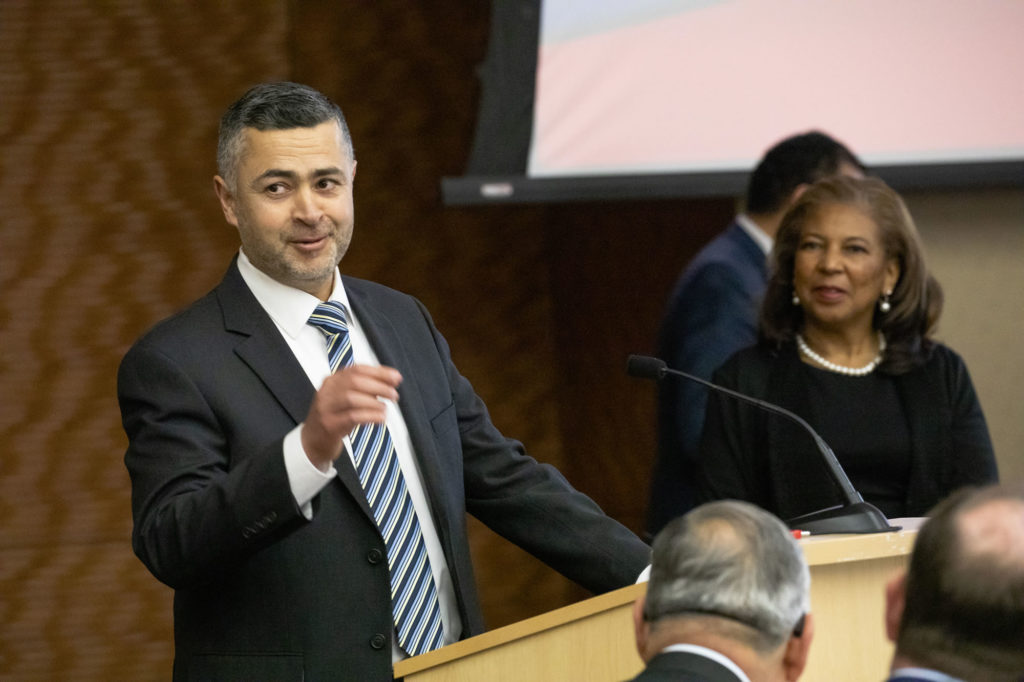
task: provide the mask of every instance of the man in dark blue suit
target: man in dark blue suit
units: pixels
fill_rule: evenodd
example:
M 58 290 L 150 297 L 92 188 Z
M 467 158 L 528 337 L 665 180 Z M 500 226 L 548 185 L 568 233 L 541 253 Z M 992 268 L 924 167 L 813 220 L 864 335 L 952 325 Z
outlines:
M 782 140 L 769 149 L 755 168 L 748 183 L 745 209 L 726 230 L 707 245 L 690 262 L 673 288 L 659 331 L 658 354 L 670 367 L 710 380 L 713 371 L 735 352 L 756 342 L 758 310 L 768 281 L 768 255 L 782 215 L 811 182 L 838 174 L 861 176 L 865 169 L 855 155 L 839 142 L 820 132 L 809 132 Z M 705 415 L 706 389 L 695 383 L 670 378 L 659 385 L 658 421 L 658 449 L 651 482 L 647 529 L 652 537 L 671 519 L 689 510 L 695 503 L 692 484 L 699 441 Z
M 667 525 L 654 540 L 648 591 L 633 606 L 637 649 L 646 666 L 635 682 L 741 682 L 798 679 L 805 668 L 814 626 L 810 612 L 810 573 L 802 551 L 783 523 L 767 511 L 746 502 L 728 500 L 705 503 Z
M 888 637 L 896 644 L 889 682 L 1018 682 L 1024 678 L 1024 489 L 1019 484 L 962 489 L 937 505 L 918 533 L 908 570 L 887 585 L 885 621 Z
M 470 558 L 466 513 L 592 591 L 605 591 L 633 583 L 648 562 L 649 547 L 573 488 L 556 470 L 527 456 L 521 444 L 502 435 L 490 421 L 486 407 L 452 362 L 448 346 L 420 301 L 385 286 L 341 275 L 338 266 L 350 244 L 354 222 L 352 187 L 357 163 L 341 109 L 317 91 L 291 82 L 252 87 L 221 119 L 215 187 L 226 221 L 238 230 L 242 246 L 215 290 L 145 334 L 127 353 L 118 372 L 118 396 L 129 447 L 124 458 L 132 481 L 133 550 L 156 577 L 174 589 L 175 680 L 392 680 L 392 662 L 480 633 L 483 627 Z

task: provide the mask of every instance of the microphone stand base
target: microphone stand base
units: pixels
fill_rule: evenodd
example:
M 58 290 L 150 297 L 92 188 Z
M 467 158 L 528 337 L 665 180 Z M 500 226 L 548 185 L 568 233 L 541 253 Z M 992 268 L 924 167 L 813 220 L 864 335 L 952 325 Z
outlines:
M 833 534 L 862 534 L 888 532 L 900 530 L 901 526 L 891 526 L 883 513 L 868 502 L 857 502 L 829 508 L 797 517 L 786 521 L 788 527 L 795 530 L 804 530 L 812 535 Z

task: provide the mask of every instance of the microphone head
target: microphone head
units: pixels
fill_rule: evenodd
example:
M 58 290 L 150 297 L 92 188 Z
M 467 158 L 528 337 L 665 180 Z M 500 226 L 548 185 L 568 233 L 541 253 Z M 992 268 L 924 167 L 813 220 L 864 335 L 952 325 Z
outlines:
M 649 356 L 635 355 L 629 355 L 627 362 L 627 372 L 631 377 L 659 380 L 663 377 L 666 371 L 667 367 L 666 363 L 661 359 Z

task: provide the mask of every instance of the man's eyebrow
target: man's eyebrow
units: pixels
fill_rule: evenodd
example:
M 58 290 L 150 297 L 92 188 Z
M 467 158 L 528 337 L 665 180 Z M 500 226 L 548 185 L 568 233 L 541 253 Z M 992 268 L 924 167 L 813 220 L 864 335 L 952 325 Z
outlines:
M 297 179 L 298 174 L 293 171 L 272 168 L 265 171 L 253 180 L 253 184 L 255 185 L 266 179 L 273 178 Z
M 335 167 L 327 167 L 329 168 L 318 169 L 312 173 L 312 177 L 317 178 L 334 175 L 342 175 L 343 173 L 342 169 Z
M 256 178 L 257 181 L 269 178 L 279 177 L 289 179 L 297 179 L 300 175 L 294 171 L 282 169 L 270 168 L 265 171 Z M 342 170 L 337 167 L 326 167 L 328 168 L 317 169 L 311 173 L 310 177 L 317 178 L 332 175 L 337 175 L 342 174 Z

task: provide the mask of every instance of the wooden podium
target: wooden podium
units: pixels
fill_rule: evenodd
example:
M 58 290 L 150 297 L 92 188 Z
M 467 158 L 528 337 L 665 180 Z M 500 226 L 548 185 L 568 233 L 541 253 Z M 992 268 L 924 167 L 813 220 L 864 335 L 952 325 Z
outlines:
M 405 682 L 537 682 L 549 680 L 590 682 L 619 681 L 634 677 L 644 666 L 635 649 L 632 615 L 632 602 L 646 590 L 640 583 L 576 603 L 400 662 L 395 667 L 395 677 L 404 677 Z M 800 542 L 811 569 L 815 633 L 807 669 L 801 679 L 810 682 L 858 682 L 886 679 L 892 649 L 884 630 L 884 584 L 905 565 L 921 519 L 891 519 L 892 525 L 904 527 L 901 531 L 867 535 L 832 535 L 804 538 Z

